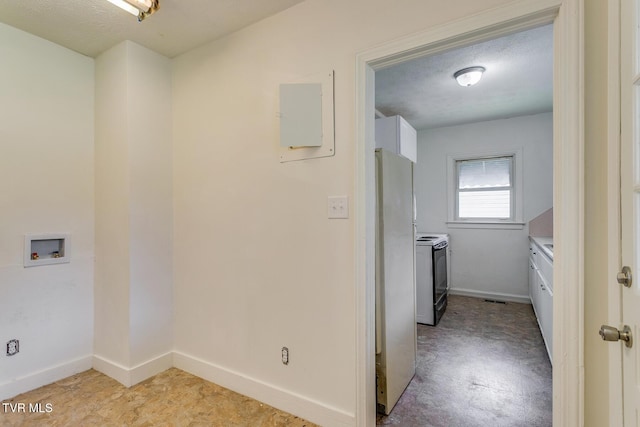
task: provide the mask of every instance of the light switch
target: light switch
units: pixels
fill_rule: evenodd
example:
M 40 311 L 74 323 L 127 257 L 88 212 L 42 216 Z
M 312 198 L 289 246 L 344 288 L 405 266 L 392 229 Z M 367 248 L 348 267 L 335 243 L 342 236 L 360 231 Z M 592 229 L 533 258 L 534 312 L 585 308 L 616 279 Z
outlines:
M 328 199 L 328 218 L 333 219 L 345 219 L 349 217 L 348 200 L 348 196 L 330 196 Z

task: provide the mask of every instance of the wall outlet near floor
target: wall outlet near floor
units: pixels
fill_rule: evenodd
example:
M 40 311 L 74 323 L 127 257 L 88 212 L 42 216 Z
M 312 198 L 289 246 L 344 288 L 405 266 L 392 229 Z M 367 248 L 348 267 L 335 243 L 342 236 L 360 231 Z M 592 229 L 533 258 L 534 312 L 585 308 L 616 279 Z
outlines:
M 6 345 L 7 353 L 6 351 L 7 356 L 12 356 L 18 353 L 19 351 L 19 340 L 17 339 L 13 339 L 9 341 L 8 341 Z
M 286 347 L 282 347 L 281 354 L 282 359 L 282 363 L 285 365 L 288 365 L 289 361 L 289 349 Z

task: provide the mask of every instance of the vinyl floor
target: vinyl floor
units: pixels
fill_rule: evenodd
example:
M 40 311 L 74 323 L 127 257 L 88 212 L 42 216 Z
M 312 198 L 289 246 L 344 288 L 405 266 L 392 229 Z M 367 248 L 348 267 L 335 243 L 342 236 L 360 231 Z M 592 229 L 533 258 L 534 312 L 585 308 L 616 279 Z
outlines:
M 116 381 L 94 370 L 84 372 L 4 401 L 18 410 L 14 413 L 7 404 L 0 408 L 0 426 L 30 426 L 39 427 L 58 426 L 81 427 L 98 426 L 102 427 L 157 426 L 247 427 L 251 426 L 314 427 L 311 423 L 177 369 L 172 368 L 130 388 L 126 388 Z M 25 404 L 25 412 L 19 410 L 19 403 Z M 31 413 L 29 405 L 38 410 Z
M 418 325 L 418 363 L 416 375 L 389 416 L 378 416 L 377 424 L 410 427 L 552 426 L 552 395 L 551 366 L 531 306 L 513 303 L 499 304 L 468 297 L 450 296 L 448 309 L 437 327 Z M 225 426 L 268 426 L 315 427 L 311 423 L 177 369 L 173 368 L 128 389 L 114 380 L 94 370 L 90 370 L 4 401 L 13 405 L 24 403 L 26 412 L 14 412 L 6 405 L 0 408 L 0 426 Z M 40 412 L 29 412 L 28 404 L 39 405 Z
M 552 426 L 552 369 L 532 307 L 527 304 L 486 302 L 481 299 L 458 296 L 450 296 L 447 310 L 437 327 L 418 325 L 418 343 L 417 372 L 390 415 L 377 417 L 377 425 L 423 427 L 510 427 L 514 426 L 543 427 Z

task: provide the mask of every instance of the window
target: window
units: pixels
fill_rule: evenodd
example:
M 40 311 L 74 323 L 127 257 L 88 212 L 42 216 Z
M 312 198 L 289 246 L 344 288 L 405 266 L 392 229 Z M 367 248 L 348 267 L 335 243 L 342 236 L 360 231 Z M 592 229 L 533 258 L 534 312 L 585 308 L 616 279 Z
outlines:
M 508 153 L 496 153 L 471 156 L 449 156 L 448 161 L 449 206 L 448 225 L 452 227 L 494 228 L 522 228 L 522 169 L 521 150 Z
M 480 219 L 513 220 L 513 181 L 512 177 L 513 165 L 513 156 L 460 160 L 456 161 L 457 180 L 456 189 L 456 219 L 460 220 L 469 219 Z

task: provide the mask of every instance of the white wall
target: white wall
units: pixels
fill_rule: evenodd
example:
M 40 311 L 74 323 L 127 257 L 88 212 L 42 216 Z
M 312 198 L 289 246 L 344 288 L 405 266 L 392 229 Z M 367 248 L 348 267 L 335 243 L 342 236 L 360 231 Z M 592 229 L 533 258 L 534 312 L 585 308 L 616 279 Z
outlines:
M 127 117 L 127 82 L 126 75 L 127 57 L 126 44 L 122 43 L 96 58 L 95 149 L 96 237 L 95 292 L 95 325 L 94 348 L 95 354 L 112 362 L 128 367 L 130 358 L 129 347 L 129 278 L 130 272 L 129 249 L 129 214 L 130 172 L 128 160 Z
M 0 24 L 0 161 L 0 349 L 0 400 L 91 367 L 93 315 L 94 202 L 93 185 L 94 65 L 91 59 L 8 26 Z M 23 245 L 24 233 L 69 232 L 71 237 L 71 263 L 23 268 Z M 5 356 L 5 342 L 14 338 L 20 340 L 20 353 L 10 357 Z
M 309 0 L 227 37 L 175 58 L 173 71 L 175 255 L 175 344 L 178 366 L 324 425 L 352 424 L 356 405 L 354 220 L 327 220 L 327 196 L 349 195 L 353 206 L 354 168 L 355 54 L 376 44 L 464 16 L 507 1 L 373 1 Z M 278 160 L 278 85 L 331 69 L 335 69 L 336 156 L 329 158 L 280 164 Z M 288 345 L 292 359 L 287 367 L 280 362 L 280 347 Z
M 125 42 L 98 56 L 96 64 L 96 279 L 95 367 L 127 385 L 131 385 L 171 366 L 172 335 L 173 215 L 172 202 L 171 71 L 169 59 L 131 42 Z
M 171 108 L 171 64 L 167 58 L 134 43 L 128 43 L 129 61 L 128 117 L 130 168 L 130 244 L 131 266 L 130 277 L 131 365 L 135 366 L 171 351 L 173 346 L 173 244 L 172 141 Z
M 523 185 L 524 221 L 528 222 L 551 207 L 553 202 L 553 157 L 552 112 L 536 115 L 418 131 L 418 162 L 415 168 L 415 184 L 418 216 L 417 221 L 418 231 L 441 232 L 449 233 L 451 238 L 451 285 L 454 292 L 501 299 L 528 300 L 528 227 L 518 230 L 448 228 L 447 223 L 447 155 L 472 155 L 490 152 L 511 152 L 522 148 L 523 164 Z

